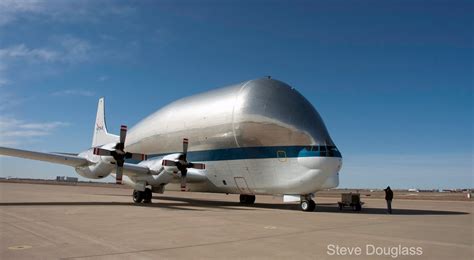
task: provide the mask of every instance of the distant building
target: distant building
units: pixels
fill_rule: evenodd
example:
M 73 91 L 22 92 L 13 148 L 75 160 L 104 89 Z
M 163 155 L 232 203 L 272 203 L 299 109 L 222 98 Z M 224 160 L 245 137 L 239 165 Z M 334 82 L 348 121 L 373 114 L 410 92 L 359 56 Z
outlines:
M 61 176 L 57 176 L 56 181 L 61 182 L 78 182 L 78 178 L 76 177 Z

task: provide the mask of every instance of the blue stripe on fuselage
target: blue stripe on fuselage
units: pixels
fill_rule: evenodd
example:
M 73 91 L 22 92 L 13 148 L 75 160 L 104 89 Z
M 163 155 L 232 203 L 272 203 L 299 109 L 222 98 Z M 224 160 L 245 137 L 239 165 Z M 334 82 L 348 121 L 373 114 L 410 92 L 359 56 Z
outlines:
M 324 151 L 319 151 L 309 150 L 307 146 L 273 146 L 271 147 L 248 147 L 236 148 L 220 149 L 200 151 L 189 151 L 187 157 L 188 161 L 213 161 L 232 160 L 255 159 L 287 158 L 306 157 L 337 157 L 342 158 L 341 154 L 338 150 Z M 162 157 L 172 153 L 167 153 L 165 154 L 156 154 L 148 155 L 149 159 L 156 157 Z M 126 161 L 130 163 L 138 163 L 138 161 L 130 160 Z

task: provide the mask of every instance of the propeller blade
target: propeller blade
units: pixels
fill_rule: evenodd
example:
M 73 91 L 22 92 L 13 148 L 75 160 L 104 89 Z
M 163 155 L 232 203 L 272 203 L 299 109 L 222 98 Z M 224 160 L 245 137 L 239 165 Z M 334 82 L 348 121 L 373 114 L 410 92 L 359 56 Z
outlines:
M 146 154 L 134 153 L 127 153 L 127 157 L 125 158 L 131 158 L 131 159 L 140 161 L 147 160 L 147 156 Z
M 186 191 L 186 181 L 187 169 L 183 169 L 182 171 L 181 169 L 181 191 Z
M 187 157 L 188 145 L 189 142 L 187 138 L 184 138 L 183 141 L 183 151 L 184 159 L 185 161 Z
M 112 151 L 100 148 L 94 148 L 93 150 L 93 154 L 95 155 L 106 156 L 112 156 Z
M 181 191 L 186 191 L 186 182 L 187 170 L 186 168 L 182 170 L 181 171 Z
M 123 167 L 117 165 L 116 172 L 116 184 L 122 184 L 123 168 Z
M 181 191 L 186 191 L 186 176 L 183 176 L 181 179 Z
M 190 168 L 201 169 L 201 170 L 205 169 L 205 164 L 201 163 L 189 163 L 188 166 Z
M 169 160 L 163 160 L 162 163 L 163 166 L 177 166 L 177 163 L 175 161 Z
M 125 125 L 121 125 L 120 134 L 120 143 L 123 144 L 125 143 L 126 136 L 127 130 L 127 126 Z

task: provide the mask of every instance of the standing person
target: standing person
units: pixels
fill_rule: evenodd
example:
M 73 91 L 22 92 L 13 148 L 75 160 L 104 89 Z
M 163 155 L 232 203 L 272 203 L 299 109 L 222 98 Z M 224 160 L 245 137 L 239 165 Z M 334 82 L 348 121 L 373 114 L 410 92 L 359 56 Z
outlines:
M 392 209 L 391 205 L 393 198 L 393 192 L 390 187 L 391 186 L 387 186 L 387 187 L 388 188 L 384 189 L 385 193 L 385 199 L 387 203 L 387 206 L 388 214 L 392 214 Z

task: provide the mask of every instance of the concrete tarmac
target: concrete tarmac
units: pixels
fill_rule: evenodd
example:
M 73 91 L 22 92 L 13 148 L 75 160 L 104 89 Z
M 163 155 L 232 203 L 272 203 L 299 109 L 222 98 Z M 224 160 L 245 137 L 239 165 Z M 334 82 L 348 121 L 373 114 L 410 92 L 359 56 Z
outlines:
M 473 201 L 393 200 L 394 214 L 388 215 L 385 211 L 385 201 L 380 199 L 363 199 L 367 203 L 360 214 L 347 209 L 340 212 L 336 204 L 337 198 L 316 198 L 317 210 L 310 213 L 300 211 L 296 204 L 283 204 L 280 197 L 257 196 L 256 205 L 243 206 L 238 203 L 238 195 L 173 192 L 155 195 L 152 204 L 133 205 L 130 190 L 98 187 L 0 183 L 0 259 L 319 259 L 474 259 L 473 240 Z

